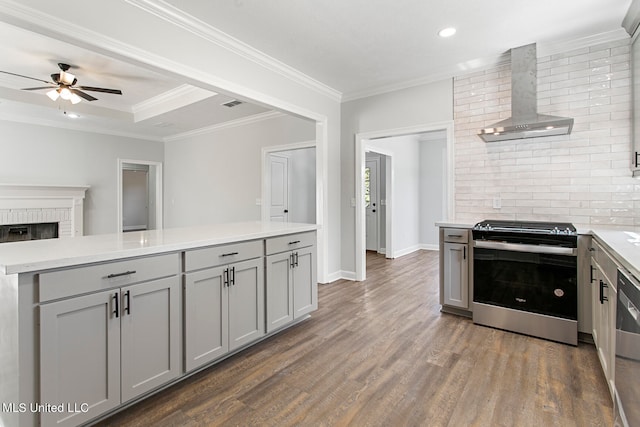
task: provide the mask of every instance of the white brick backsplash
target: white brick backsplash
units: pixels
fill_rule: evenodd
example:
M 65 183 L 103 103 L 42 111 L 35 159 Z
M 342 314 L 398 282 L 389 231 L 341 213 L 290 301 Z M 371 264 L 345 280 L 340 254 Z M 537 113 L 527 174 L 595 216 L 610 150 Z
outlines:
M 454 78 L 455 164 L 455 207 L 457 220 L 475 221 L 487 218 L 571 221 L 578 224 L 616 224 L 624 226 L 640 226 L 640 183 L 630 177 L 631 103 L 630 87 L 631 79 L 629 40 L 622 40 L 538 58 L 538 108 L 541 113 L 572 117 L 576 121 L 571 135 L 533 139 L 484 143 L 477 135 L 478 130 L 511 115 L 510 65 L 506 64 Z M 494 210 L 492 200 L 500 196 L 502 208 Z

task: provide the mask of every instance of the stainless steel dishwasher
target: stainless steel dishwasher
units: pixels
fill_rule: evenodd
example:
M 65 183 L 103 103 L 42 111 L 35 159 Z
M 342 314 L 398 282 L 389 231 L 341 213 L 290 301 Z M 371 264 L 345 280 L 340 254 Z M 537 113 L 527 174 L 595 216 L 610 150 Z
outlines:
M 640 281 L 626 270 L 618 269 L 617 280 L 616 332 L 615 381 L 615 426 L 629 427 L 634 426 L 640 426 Z

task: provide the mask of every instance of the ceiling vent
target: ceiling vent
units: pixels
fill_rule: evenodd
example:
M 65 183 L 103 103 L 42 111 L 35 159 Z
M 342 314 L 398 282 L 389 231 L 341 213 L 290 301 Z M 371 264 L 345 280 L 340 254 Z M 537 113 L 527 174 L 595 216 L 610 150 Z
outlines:
M 512 117 L 496 123 L 479 131 L 478 135 L 486 142 L 570 134 L 573 126 L 574 118 L 569 118 L 539 114 L 537 110 L 537 65 L 536 44 L 531 44 L 511 49 L 511 90 Z
M 242 104 L 242 102 L 234 99 L 234 100 L 229 101 L 221 104 L 223 106 L 231 108 L 236 106 Z

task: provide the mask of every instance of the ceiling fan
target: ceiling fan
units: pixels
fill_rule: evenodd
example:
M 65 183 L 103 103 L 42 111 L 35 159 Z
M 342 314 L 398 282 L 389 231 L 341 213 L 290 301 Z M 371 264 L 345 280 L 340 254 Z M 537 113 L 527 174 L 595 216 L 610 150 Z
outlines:
M 51 74 L 51 81 L 44 80 L 36 78 L 5 71 L 0 71 L 2 73 L 38 81 L 48 84 L 49 86 L 26 88 L 21 90 L 37 90 L 52 89 L 46 94 L 54 101 L 60 98 L 71 101 L 75 105 L 83 99 L 87 101 L 94 101 L 98 99 L 83 91 L 90 91 L 122 95 L 122 91 L 117 89 L 110 89 L 87 86 L 76 86 L 77 78 L 72 74 L 68 72 L 70 65 L 62 63 L 57 63 L 60 69 L 59 73 Z

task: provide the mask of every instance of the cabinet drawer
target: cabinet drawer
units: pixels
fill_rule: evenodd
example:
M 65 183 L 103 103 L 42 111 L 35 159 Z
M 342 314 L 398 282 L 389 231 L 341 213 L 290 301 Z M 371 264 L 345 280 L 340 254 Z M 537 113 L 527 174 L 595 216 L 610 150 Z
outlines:
M 179 254 L 174 253 L 142 258 L 135 258 L 56 271 L 44 272 L 39 275 L 39 298 L 40 302 L 63 298 L 136 283 L 179 274 Z
M 264 252 L 263 245 L 263 240 L 250 241 L 209 247 L 185 252 L 185 271 L 191 271 L 241 261 L 255 258 L 263 256 Z
M 443 228 L 444 238 L 444 242 L 461 243 L 468 243 L 468 235 L 469 229 L 453 228 Z
M 282 236 L 270 238 L 266 240 L 266 254 L 269 255 L 299 248 L 311 246 L 316 243 L 316 239 L 315 232 L 311 232 L 301 233 Z

